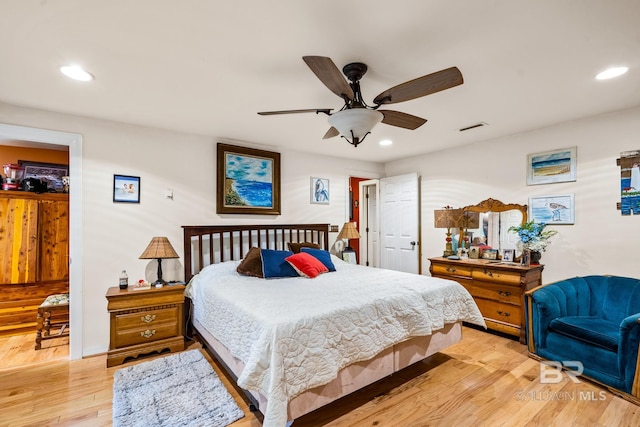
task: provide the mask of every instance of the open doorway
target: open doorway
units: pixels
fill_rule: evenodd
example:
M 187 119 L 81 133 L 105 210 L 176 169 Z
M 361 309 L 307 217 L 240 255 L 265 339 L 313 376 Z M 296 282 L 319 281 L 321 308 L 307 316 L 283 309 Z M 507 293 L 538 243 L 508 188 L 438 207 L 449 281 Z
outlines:
M 42 147 L 63 146 L 68 150 L 69 166 L 69 175 L 74 190 L 69 193 L 69 291 L 71 303 L 69 309 L 69 319 L 70 329 L 68 358 L 73 359 L 78 359 L 82 357 L 82 289 L 81 285 L 82 265 L 82 137 L 78 134 L 5 124 L 0 124 L 0 141 L 22 141 Z

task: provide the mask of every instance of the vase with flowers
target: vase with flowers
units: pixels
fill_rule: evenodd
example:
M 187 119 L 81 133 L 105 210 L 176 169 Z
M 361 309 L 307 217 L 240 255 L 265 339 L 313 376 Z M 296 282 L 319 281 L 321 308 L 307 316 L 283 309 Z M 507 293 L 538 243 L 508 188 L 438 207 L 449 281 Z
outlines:
M 518 249 L 523 252 L 528 251 L 530 255 L 530 264 L 539 264 L 540 259 L 542 254 L 550 243 L 550 238 L 557 234 L 557 230 L 545 230 L 547 224 L 543 222 L 537 223 L 530 221 L 518 226 L 512 226 L 508 230 L 517 233 L 519 240 L 517 244 Z

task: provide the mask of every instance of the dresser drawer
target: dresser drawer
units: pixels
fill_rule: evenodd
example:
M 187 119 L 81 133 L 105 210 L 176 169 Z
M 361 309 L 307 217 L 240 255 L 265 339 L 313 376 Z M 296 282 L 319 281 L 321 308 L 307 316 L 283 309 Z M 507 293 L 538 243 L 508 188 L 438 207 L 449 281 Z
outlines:
M 432 275 L 448 276 L 452 276 L 471 277 L 472 273 L 472 267 L 467 265 L 447 264 L 442 264 L 434 263 L 431 268 L 432 272 Z
M 473 269 L 471 276 L 473 279 L 483 281 L 489 281 L 495 283 L 500 283 L 516 285 L 520 285 L 522 279 L 522 275 L 518 272 L 508 271 L 497 269 L 493 269 L 489 267 L 478 267 Z
M 475 300 L 483 316 L 483 317 L 520 326 L 522 313 L 521 311 L 521 307 L 506 303 L 482 299 L 483 298 L 476 298 Z
M 522 290 L 518 287 L 471 280 L 467 283 L 462 283 L 465 287 L 474 298 L 481 298 L 494 301 L 514 304 L 518 305 L 522 304 Z
M 119 314 L 115 316 L 115 328 L 120 331 L 125 329 L 142 328 L 152 328 L 159 323 L 176 322 L 178 318 L 178 307 L 170 307 L 161 309 L 138 311 L 133 313 Z

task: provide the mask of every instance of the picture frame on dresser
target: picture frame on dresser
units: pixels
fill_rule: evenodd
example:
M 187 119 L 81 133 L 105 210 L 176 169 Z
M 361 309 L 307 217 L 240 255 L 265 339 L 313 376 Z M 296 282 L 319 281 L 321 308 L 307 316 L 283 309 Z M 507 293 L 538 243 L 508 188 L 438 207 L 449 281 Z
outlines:
M 515 249 L 505 249 L 503 252 L 502 261 L 507 262 L 514 262 L 515 256 Z

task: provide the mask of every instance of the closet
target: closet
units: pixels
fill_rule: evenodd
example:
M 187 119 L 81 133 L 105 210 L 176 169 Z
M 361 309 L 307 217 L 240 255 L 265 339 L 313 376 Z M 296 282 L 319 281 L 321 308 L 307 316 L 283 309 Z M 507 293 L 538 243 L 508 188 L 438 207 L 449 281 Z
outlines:
M 0 336 L 21 334 L 35 332 L 37 309 L 48 295 L 69 292 L 69 207 L 68 194 L 52 193 L 39 194 L 21 191 L 0 191 Z

